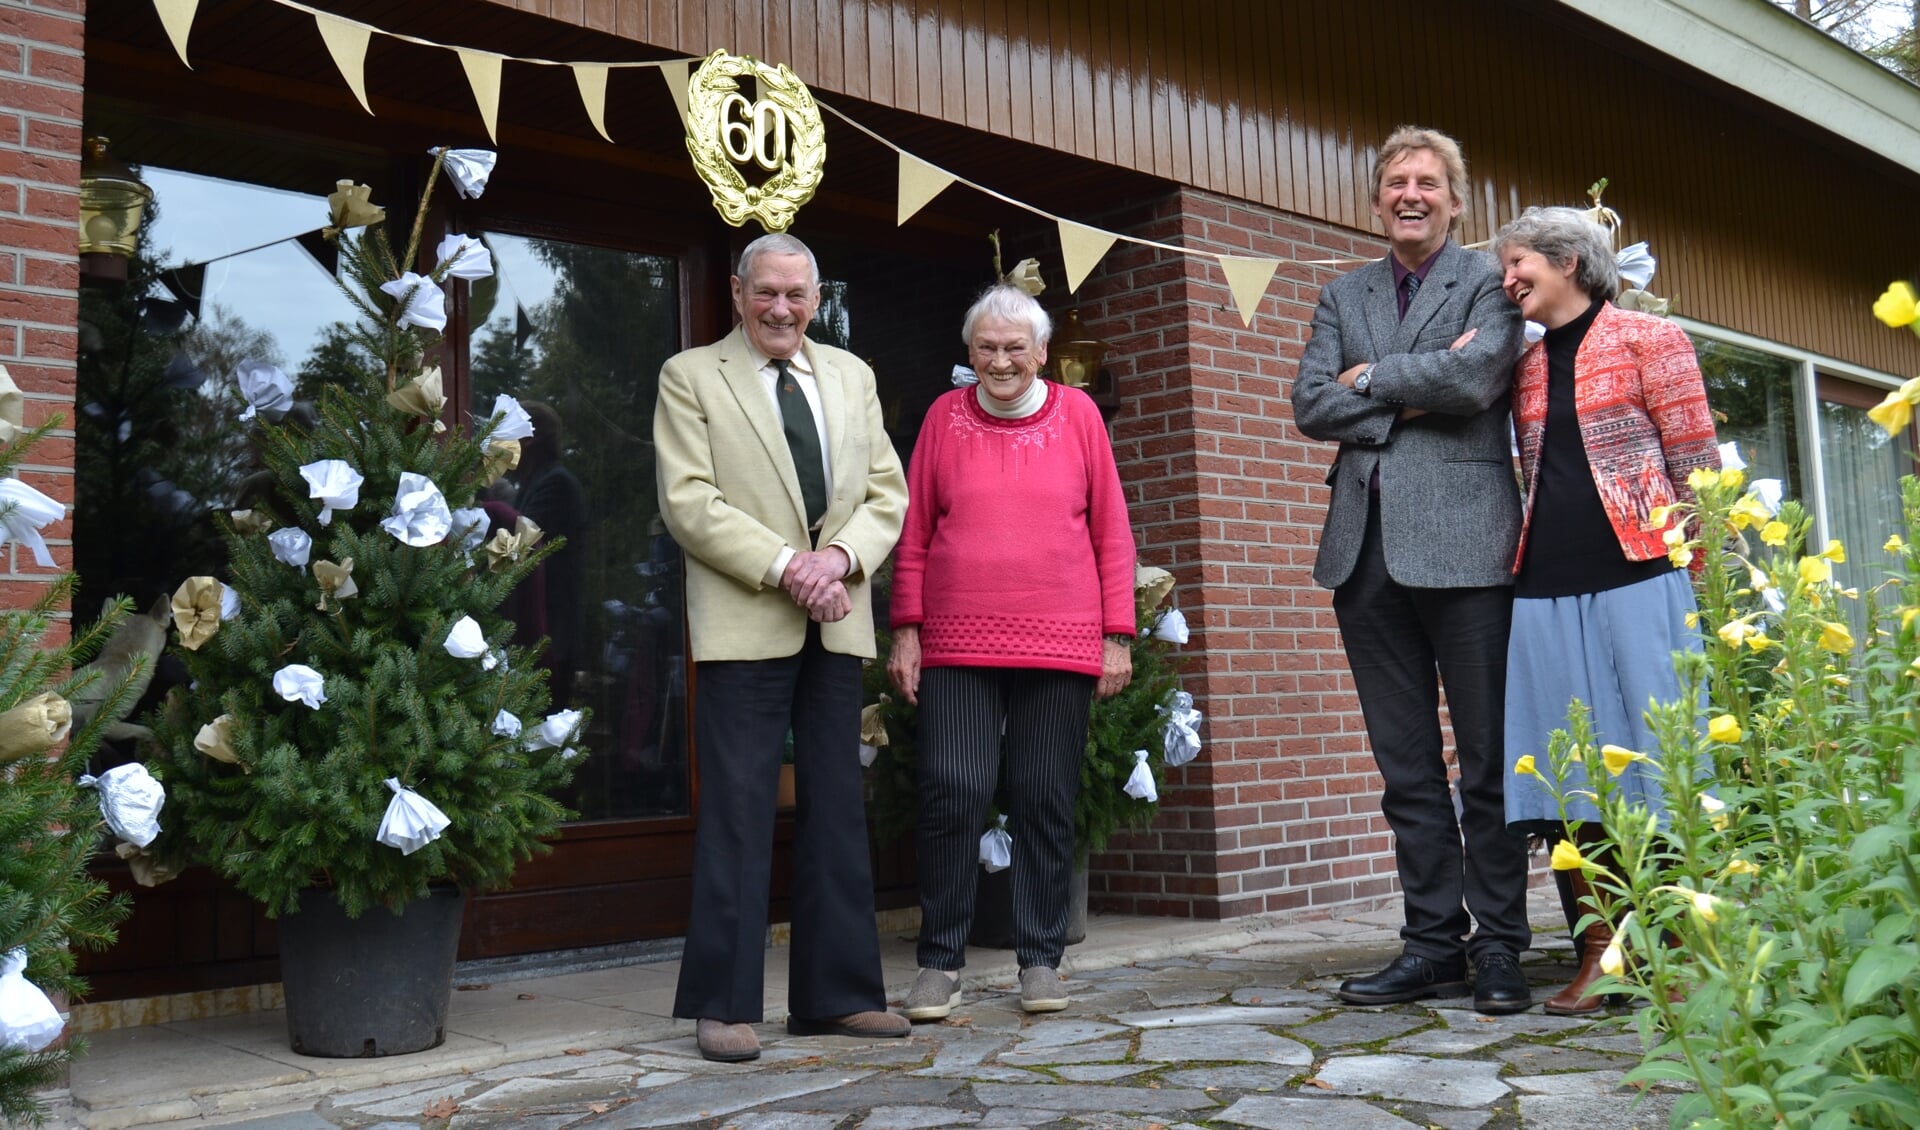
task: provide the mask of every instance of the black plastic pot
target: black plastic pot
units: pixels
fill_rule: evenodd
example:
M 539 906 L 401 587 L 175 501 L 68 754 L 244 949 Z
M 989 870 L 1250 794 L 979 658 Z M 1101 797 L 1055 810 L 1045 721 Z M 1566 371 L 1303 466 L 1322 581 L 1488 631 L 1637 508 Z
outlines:
M 406 905 L 400 915 L 378 906 L 351 920 L 343 913 L 330 890 L 314 889 L 302 893 L 298 913 L 280 918 L 280 948 L 287 1022 L 292 1050 L 303 1055 L 338 1058 L 381 1057 L 427 1050 L 443 1043 L 465 900 L 459 889 L 435 888 L 429 898 Z

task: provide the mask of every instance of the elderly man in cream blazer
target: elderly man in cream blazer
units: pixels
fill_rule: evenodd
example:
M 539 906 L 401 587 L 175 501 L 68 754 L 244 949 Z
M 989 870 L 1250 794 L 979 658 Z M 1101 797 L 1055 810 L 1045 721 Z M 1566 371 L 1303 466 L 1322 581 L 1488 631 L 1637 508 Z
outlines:
M 884 427 L 871 369 L 852 355 L 803 336 L 820 298 L 818 263 L 800 240 L 778 233 L 749 243 L 730 286 L 741 325 L 717 344 L 678 353 L 662 368 L 654 424 L 659 490 L 666 526 L 686 552 L 688 610 L 696 669 L 695 732 L 699 793 L 692 906 L 674 1015 L 696 1020 L 696 1042 L 706 1059 L 739 1062 L 760 1054 L 753 1025 L 763 1017 L 763 972 L 777 780 L 786 735 L 792 732 L 799 807 L 795 822 L 788 1031 L 792 1033 L 899 1038 L 910 1030 L 905 1018 L 886 1011 L 874 913 L 858 743 L 862 659 L 875 655 L 869 579 L 899 537 L 906 506 L 905 476 Z

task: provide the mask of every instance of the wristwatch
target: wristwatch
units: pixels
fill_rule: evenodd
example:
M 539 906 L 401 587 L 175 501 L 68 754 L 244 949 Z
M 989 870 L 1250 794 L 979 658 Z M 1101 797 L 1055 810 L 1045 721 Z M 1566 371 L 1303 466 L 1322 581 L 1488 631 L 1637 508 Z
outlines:
M 1363 395 L 1368 395 L 1371 384 L 1371 377 L 1376 364 L 1369 364 L 1356 377 L 1352 386 L 1355 391 Z

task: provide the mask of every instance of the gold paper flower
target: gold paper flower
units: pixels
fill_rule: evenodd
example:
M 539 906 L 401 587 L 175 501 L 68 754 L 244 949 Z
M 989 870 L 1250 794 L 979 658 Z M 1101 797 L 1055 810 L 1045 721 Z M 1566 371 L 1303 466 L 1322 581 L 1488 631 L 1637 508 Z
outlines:
M 195 576 L 185 580 L 171 597 L 171 613 L 183 647 L 196 651 L 215 634 L 221 622 L 221 609 L 225 586 L 210 576 Z
M 229 764 L 241 764 L 231 745 L 231 725 L 233 720 L 230 714 L 222 714 L 199 729 L 194 741 L 195 749 L 212 759 Z
M 440 434 L 447 429 L 441 417 L 446 400 L 443 388 L 442 370 L 436 366 L 422 372 L 406 385 L 389 393 L 386 398 L 387 403 L 398 411 L 432 420 L 435 433 Z
M 384 208 L 370 203 L 371 187 L 366 185 L 355 185 L 351 180 L 338 180 L 335 192 L 328 196 L 331 224 L 322 230 L 323 239 L 334 240 L 343 230 L 382 222 L 386 219 Z
M 13 380 L 4 365 L 0 365 L 0 445 L 10 443 L 24 432 L 24 394 Z
M 1744 735 L 1743 727 L 1733 714 L 1722 714 L 1713 718 L 1708 725 L 1708 735 L 1711 740 L 1727 743 L 1739 742 Z
M 510 440 L 492 440 L 488 442 L 483 461 L 482 478 L 489 482 L 518 467 L 521 456 L 520 441 Z
M 1623 773 L 1628 766 L 1636 761 L 1649 761 L 1645 755 L 1616 745 L 1609 744 L 1602 747 L 1601 752 L 1603 762 L 1609 774 L 1616 777 Z
M 1018 262 L 1002 281 L 1037 298 L 1045 289 L 1037 259 L 1027 258 Z
M 1905 327 L 1914 323 L 1918 314 L 1915 291 L 1911 285 L 1904 281 L 1894 281 L 1873 304 L 1872 311 L 1875 317 L 1891 328 Z
M 524 515 L 517 519 L 516 530 L 510 532 L 503 528 L 496 531 L 485 547 L 488 555 L 490 571 L 498 572 L 520 561 L 523 556 L 534 547 L 543 535 L 539 527 Z
M 0 765 L 6 765 L 25 757 L 41 754 L 51 746 L 67 737 L 71 729 L 72 713 L 68 701 L 53 692 L 44 692 L 0 714 Z
M 235 532 L 244 535 L 263 534 L 271 531 L 275 525 L 274 519 L 266 510 L 231 510 L 230 516 Z
M 1144 565 L 1136 562 L 1134 587 L 1137 606 L 1146 609 L 1156 609 L 1171 591 L 1175 582 L 1170 572 L 1158 567 Z
M 1562 839 L 1555 843 L 1550 860 L 1552 869 L 1565 871 L 1582 869 L 1586 862 L 1573 842 L 1567 839 Z
M 312 566 L 313 575 L 321 590 L 321 596 L 317 607 L 319 611 L 327 612 L 329 596 L 338 601 L 357 596 L 357 586 L 352 578 L 353 557 L 344 557 L 339 564 L 325 560 L 314 562 Z
M 877 702 L 867 706 L 861 711 L 860 734 L 859 740 L 863 744 L 876 747 L 883 747 L 889 744 L 888 733 L 881 715 L 883 706 L 891 700 L 889 696 L 882 694 Z

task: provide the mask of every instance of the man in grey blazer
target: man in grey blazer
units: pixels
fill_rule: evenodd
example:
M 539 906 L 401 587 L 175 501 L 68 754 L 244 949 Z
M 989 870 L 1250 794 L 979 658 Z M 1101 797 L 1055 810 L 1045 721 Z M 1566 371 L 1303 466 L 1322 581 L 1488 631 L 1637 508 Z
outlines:
M 1355 1003 L 1388 1003 L 1466 994 L 1471 963 L 1475 1008 L 1488 1014 L 1520 1011 L 1532 1002 L 1516 958 L 1532 941 L 1525 913 L 1525 841 L 1506 832 L 1502 782 L 1505 669 L 1520 508 L 1510 452 L 1509 392 L 1514 365 L 1523 349 L 1522 319 L 1504 293 L 1494 259 L 1451 242 L 1469 190 L 1458 144 L 1437 131 L 1401 126 L 1384 143 L 1374 166 L 1372 207 L 1387 232 L 1392 253 L 1324 286 L 1292 393 L 1296 425 L 1309 437 L 1340 443 L 1326 481 L 1333 490 L 1313 576 L 1334 592 L 1333 604 L 1375 758 L 1384 781 L 1381 808 L 1392 830 L 1404 903 L 1403 953 L 1381 972 L 1343 982 L 1338 995 Z M 1460 816 L 1450 795 L 1439 715 L 1439 685 L 1444 685 L 1460 775 Z
M 793 237 L 775 233 L 748 244 L 730 285 L 741 325 L 720 342 L 678 354 L 662 367 L 654 423 L 658 484 L 664 523 L 686 553 L 688 614 L 695 667 L 695 745 L 699 776 L 692 904 L 673 1015 L 696 1020 L 697 1047 L 707 1059 L 739 1062 L 760 1054 L 752 1024 L 762 1019 L 765 948 L 777 783 L 785 738 L 792 733 L 798 804 L 794 828 L 788 1032 L 903 1038 L 909 1021 L 885 1010 L 858 753 L 862 660 L 876 654 L 869 580 L 902 531 L 907 495 L 903 471 L 883 424 L 872 371 L 852 354 L 808 340 L 804 333 L 819 302 L 819 269 L 810 249 Z

